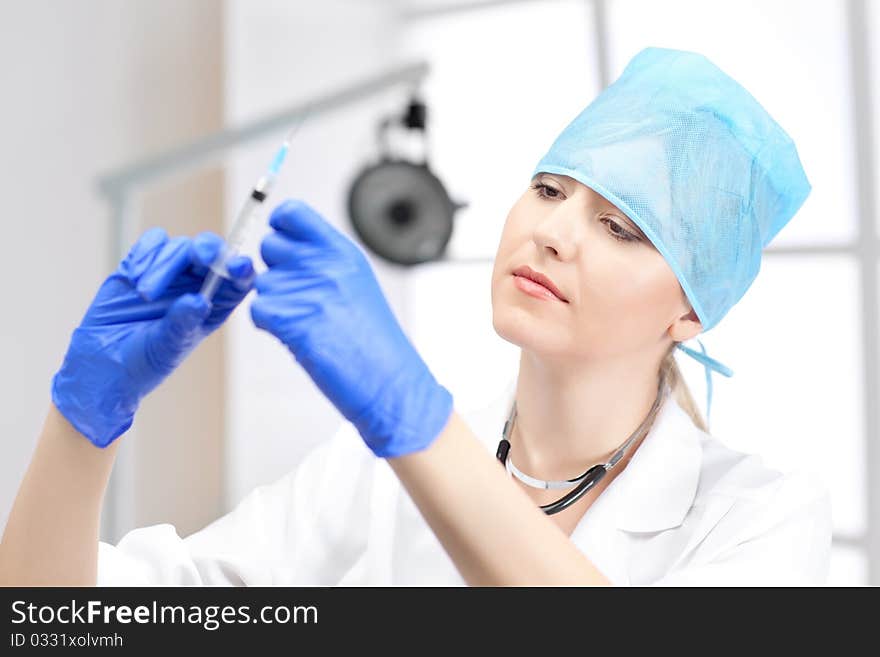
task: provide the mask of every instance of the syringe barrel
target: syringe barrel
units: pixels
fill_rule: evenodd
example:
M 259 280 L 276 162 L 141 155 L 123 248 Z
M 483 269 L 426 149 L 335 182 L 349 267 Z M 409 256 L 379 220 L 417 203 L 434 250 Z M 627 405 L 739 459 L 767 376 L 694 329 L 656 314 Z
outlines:
M 273 167 L 257 183 L 241 207 L 228 237 L 224 248 L 212 264 L 201 289 L 200 294 L 210 302 L 222 282 L 223 278 L 230 278 L 229 273 L 226 265 L 231 258 L 238 254 L 246 239 L 254 219 L 273 186 L 277 176 L 277 170 L 286 151 L 284 147 L 276 157 Z
M 246 200 L 241 209 L 232 230 L 227 239 L 224 247 L 210 266 L 210 270 L 203 284 L 200 294 L 210 302 L 224 278 L 230 278 L 227 266 L 228 261 L 239 253 L 247 236 L 249 227 L 263 201 L 255 199 L 252 195 Z
M 223 280 L 223 277 L 211 269 L 208 273 L 199 294 L 210 302 Z
M 231 231 L 226 240 L 227 246 L 227 251 L 233 250 L 237 252 L 243 244 L 248 234 L 250 225 L 262 204 L 262 200 L 258 200 L 251 195 L 246 200 L 241 208 Z

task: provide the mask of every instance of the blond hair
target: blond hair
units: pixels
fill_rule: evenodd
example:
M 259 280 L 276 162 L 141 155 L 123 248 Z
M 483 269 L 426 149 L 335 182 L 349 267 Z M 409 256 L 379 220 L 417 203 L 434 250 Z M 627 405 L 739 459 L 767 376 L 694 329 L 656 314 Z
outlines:
M 674 342 L 661 362 L 661 373 L 665 373 L 667 382 L 671 391 L 671 395 L 680 406 L 690 417 L 695 426 L 708 433 L 708 426 L 699 410 L 674 358 L 674 352 L 678 342 Z

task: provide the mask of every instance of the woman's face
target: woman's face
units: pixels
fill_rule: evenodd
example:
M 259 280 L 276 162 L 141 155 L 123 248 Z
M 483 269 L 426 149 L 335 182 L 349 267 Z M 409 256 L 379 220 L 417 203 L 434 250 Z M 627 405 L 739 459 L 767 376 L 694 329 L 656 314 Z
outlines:
M 672 340 L 689 339 L 682 332 L 699 332 L 696 317 L 674 273 L 654 246 L 623 212 L 590 188 L 568 176 L 540 172 L 511 209 L 505 223 L 495 260 L 492 278 L 493 325 L 497 333 L 506 340 L 527 349 L 550 356 L 597 358 L 645 349 L 667 349 Z M 524 265 L 547 277 L 555 284 L 565 300 L 541 293 L 513 273 Z

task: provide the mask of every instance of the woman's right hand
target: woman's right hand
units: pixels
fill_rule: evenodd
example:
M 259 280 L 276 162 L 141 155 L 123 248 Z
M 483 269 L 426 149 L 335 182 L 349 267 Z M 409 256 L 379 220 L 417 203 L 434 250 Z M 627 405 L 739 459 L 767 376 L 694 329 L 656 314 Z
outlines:
M 186 237 L 169 238 L 162 228 L 152 228 L 142 235 L 115 272 L 104 281 L 78 328 L 74 330 L 63 364 L 52 381 L 52 398 L 56 407 L 78 431 L 99 447 L 106 447 L 130 427 L 140 401 L 175 369 L 202 339 L 218 328 L 245 297 L 253 286 L 254 272 L 251 260 L 244 256 L 233 257 L 226 265 L 232 279 L 224 279 L 210 303 L 198 294 L 210 265 L 223 249 L 223 240 L 215 234 L 205 232 L 193 239 Z

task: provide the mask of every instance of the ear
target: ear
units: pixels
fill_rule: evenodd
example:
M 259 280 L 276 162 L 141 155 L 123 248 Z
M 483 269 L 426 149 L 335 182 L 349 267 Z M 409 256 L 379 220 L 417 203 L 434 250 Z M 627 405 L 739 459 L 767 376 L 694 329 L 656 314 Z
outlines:
M 702 325 L 692 307 L 687 313 L 676 318 L 667 330 L 670 337 L 676 342 L 683 342 L 692 338 L 702 332 Z

